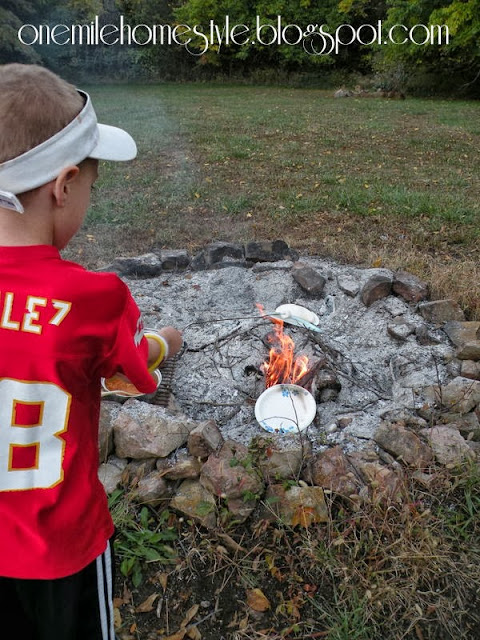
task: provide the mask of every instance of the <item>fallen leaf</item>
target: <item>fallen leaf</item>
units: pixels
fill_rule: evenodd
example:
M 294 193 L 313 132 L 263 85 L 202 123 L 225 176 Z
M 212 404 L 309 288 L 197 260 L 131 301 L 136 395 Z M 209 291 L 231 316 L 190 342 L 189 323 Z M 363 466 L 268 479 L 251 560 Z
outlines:
M 119 629 L 122 625 L 122 620 L 120 612 L 118 608 L 119 607 L 114 607 L 114 627 L 115 629 Z
M 159 595 L 158 593 L 153 593 L 142 603 L 134 610 L 138 613 L 146 613 L 152 611 L 154 607 L 154 604 Z
M 183 640 L 186 634 L 186 629 L 180 629 L 180 630 L 172 635 L 163 638 L 162 640 Z
M 195 616 L 197 613 L 199 609 L 199 605 L 197 604 L 195 605 L 194 605 L 189 609 L 185 615 L 185 617 L 181 623 L 180 625 L 184 629 Z
M 201 634 L 197 626 L 193 626 L 188 629 L 187 634 L 188 638 L 190 638 L 190 640 L 201 640 L 202 638 Z
M 263 612 L 269 609 L 271 605 L 269 601 L 263 593 L 260 588 L 255 588 L 247 591 L 247 603 L 249 607 L 255 611 Z

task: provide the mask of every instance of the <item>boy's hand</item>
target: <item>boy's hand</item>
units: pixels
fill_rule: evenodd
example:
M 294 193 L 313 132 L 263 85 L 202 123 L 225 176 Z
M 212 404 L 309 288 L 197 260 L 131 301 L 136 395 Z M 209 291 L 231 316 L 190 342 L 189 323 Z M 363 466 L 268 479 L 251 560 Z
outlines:
M 174 357 L 180 350 L 183 342 L 182 335 L 178 330 L 173 327 L 165 327 L 158 331 L 158 334 L 165 340 L 168 347 L 168 357 Z M 149 338 L 147 333 L 147 338 L 149 346 L 148 361 L 149 366 L 157 362 L 161 354 L 161 346 L 158 341 L 153 338 Z

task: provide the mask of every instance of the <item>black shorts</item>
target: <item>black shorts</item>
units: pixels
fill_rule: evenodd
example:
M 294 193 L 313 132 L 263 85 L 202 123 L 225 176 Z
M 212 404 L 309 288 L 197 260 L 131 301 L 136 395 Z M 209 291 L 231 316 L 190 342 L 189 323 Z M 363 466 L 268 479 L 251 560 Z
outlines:
M 113 562 L 110 542 L 107 548 L 98 558 L 81 571 L 71 576 L 52 580 L 30 580 L 0 577 L 0 619 L 2 628 L 10 629 L 13 637 L 19 640 L 114 640 L 113 607 Z

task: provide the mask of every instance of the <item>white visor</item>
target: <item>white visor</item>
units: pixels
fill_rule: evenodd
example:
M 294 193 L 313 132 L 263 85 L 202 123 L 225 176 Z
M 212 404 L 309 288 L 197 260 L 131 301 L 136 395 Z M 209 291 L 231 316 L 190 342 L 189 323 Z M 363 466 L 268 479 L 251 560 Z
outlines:
M 0 164 L 0 206 L 23 212 L 23 208 L 16 195 L 38 187 L 56 178 L 64 167 L 77 164 L 88 157 L 102 160 L 125 161 L 133 159 L 137 152 L 135 141 L 127 132 L 119 128 L 98 123 L 89 95 L 82 91 L 78 91 L 85 99 L 84 109 L 66 127 L 47 140 L 17 157 Z

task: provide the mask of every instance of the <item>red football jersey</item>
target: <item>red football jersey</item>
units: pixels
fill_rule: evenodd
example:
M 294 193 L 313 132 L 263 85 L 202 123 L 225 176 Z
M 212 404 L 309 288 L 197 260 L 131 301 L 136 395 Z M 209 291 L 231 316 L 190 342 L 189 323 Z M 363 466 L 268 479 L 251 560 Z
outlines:
M 103 552 L 113 529 L 105 492 L 98 478 L 98 426 L 100 403 L 100 378 L 112 376 L 117 371 L 124 373 L 141 392 L 153 392 L 156 385 L 146 367 L 148 344 L 144 337 L 140 312 L 127 287 L 115 274 L 90 272 L 76 264 L 62 260 L 54 246 L 0 247 L 0 576 L 23 578 L 52 579 L 66 576 L 81 570 Z

